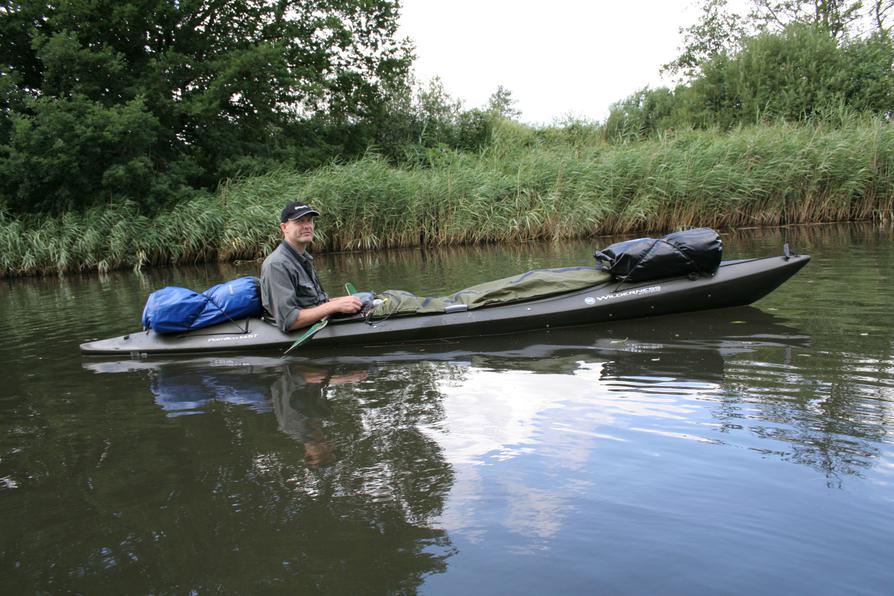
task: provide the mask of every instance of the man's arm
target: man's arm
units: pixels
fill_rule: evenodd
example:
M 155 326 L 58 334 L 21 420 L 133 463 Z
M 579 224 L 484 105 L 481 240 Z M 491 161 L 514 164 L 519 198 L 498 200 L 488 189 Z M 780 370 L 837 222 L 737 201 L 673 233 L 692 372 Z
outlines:
M 353 296 L 344 296 L 334 298 L 317 306 L 300 308 L 298 315 L 294 322 L 289 326 L 288 331 L 294 331 L 311 325 L 327 317 L 337 313 L 352 314 L 360 311 L 362 304 L 360 300 Z
M 326 317 L 336 313 L 344 313 L 351 314 L 359 311 L 362 305 L 360 300 L 352 296 L 340 297 L 318 305 L 309 307 L 303 307 L 299 306 L 296 294 L 296 282 L 292 280 L 288 271 L 281 263 L 275 262 L 263 268 L 261 277 L 262 297 L 265 307 L 274 318 L 279 328 L 285 332 L 290 332 L 310 325 Z
M 278 327 L 284 332 L 288 332 L 299 312 L 295 286 L 290 275 L 281 262 L 265 262 L 262 268 L 260 281 L 261 287 L 262 302 L 265 309 L 274 319 Z

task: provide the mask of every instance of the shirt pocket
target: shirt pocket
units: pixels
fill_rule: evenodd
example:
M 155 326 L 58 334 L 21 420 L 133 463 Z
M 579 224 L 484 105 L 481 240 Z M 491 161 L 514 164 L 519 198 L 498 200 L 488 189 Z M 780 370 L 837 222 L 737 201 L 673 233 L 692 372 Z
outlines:
M 304 307 L 317 305 L 319 301 L 318 292 L 312 282 L 303 280 L 299 280 L 296 290 L 296 295 L 299 305 Z

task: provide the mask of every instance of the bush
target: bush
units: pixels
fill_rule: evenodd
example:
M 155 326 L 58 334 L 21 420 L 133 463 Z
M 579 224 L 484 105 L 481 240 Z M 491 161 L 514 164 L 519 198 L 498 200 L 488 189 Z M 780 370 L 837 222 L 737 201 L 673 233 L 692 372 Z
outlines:
M 836 122 L 842 114 L 864 113 L 889 118 L 894 104 L 894 47 L 889 36 L 882 34 L 839 42 L 823 29 L 802 24 L 791 24 L 780 33 L 766 33 L 744 39 L 741 50 L 733 55 L 719 53 L 702 65 L 699 73 L 688 85 L 681 85 L 672 91 L 666 88 L 644 89 L 613 105 L 605 126 L 606 139 L 612 142 L 625 142 L 672 130 L 694 128 L 729 130 L 737 126 L 764 122 L 818 120 Z

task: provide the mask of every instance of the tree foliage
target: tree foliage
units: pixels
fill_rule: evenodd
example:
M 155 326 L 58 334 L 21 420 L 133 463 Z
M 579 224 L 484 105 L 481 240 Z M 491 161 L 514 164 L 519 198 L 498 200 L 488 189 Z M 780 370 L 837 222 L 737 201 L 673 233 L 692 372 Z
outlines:
M 497 117 L 511 120 L 516 119 L 521 116 L 521 111 L 515 108 L 516 101 L 512 97 L 511 91 L 500 84 L 496 91 L 489 97 L 487 111 Z
M 476 152 L 492 143 L 495 126 L 502 120 L 510 120 L 518 116 L 518 112 L 514 109 L 510 91 L 500 86 L 491 96 L 487 105 L 480 108 L 466 108 L 461 100 L 452 97 L 439 77 L 435 77 L 425 83 L 412 85 L 403 92 L 392 97 L 381 120 L 381 125 L 376 127 L 363 142 L 394 162 L 410 165 L 430 165 L 435 158 L 449 148 Z M 355 138 L 361 138 L 365 132 L 354 129 L 353 134 Z
M 773 2 L 758 0 L 749 21 L 726 20 L 717 16 L 726 6 L 725 0 L 706 0 L 700 24 L 688 30 L 691 34 L 686 51 L 666 68 L 690 76 L 689 81 L 674 88 L 644 89 L 613 105 L 605 127 L 605 136 L 612 141 L 636 139 L 670 130 L 718 127 L 725 130 L 739 125 L 781 120 L 834 119 L 846 114 L 864 113 L 890 118 L 894 103 L 894 44 L 884 24 L 884 2 L 875 3 L 873 11 L 860 13 L 864 8 L 860 2 Z M 727 25 L 739 22 L 751 33 L 724 47 L 720 42 Z M 862 23 L 877 23 L 868 35 L 857 35 L 855 25 L 860 14 L 864 17 L 879 14 L 878 20 L 863 18 Z M 771 21 L 787 23 L 780 31 L 771 25 Z
M 889 21 L 894 11 L 894 0 L 751 0 L 748 13 L 738 13 L 730 7 L 728 0 L 703 0 L 696 22 L 679 30 L 684 42 L 677 57 L 662 67 L 662 71 L 689 81 L 699 75 L 703 65 L 722 54 L 731 55 L 741 51 L 744 39 L 764 33 L 781 33 L 790 26 L 802 25 L 825 32 L 838 41 L 889 33 Z
M 698 74 L 703 63 L 718 55 L 737 51 L 740 47 L 740 42 L 745 34 L 745 25 L 741 16 L 729 10 L 727 0 L 705 0 L 701 7 L 701 13 L 696 23 L 679 31 L 685 42 L 680 55 L 670 62 L 662 66 L 662 71 L 690 79 Z
M 890 35 L 891 31 L 889 21 L 894 14 L 894 0 L 872 0 L 870 3 L 870 10 L 869 12 L 872 24 L 876 30 L 883 34 Z
M 752 0 L 753 7 L 750 17 L 761 30 L 781 31 L 793 23 L 807 24 L 826 32 L 837 39 L 847 35 L 864 14 L 864 4 L 862 0 Z
M 305 130 L 308 122 L 343 128 L 380 117 L 388 96 L 405 88 L 412 48 L 396 38 L 398 8 L 396 0 L 61 0 L 54 2 L 19 0 L 0 3 L 0 199 L 13 211 L 57 208 L 78 208 L 124 195 L 148 207 L 170 203 L 192 188 L 212 188 L 221 178 L 295 157 L 294 147 L 306 145 L 303 139 L 288 136 Z

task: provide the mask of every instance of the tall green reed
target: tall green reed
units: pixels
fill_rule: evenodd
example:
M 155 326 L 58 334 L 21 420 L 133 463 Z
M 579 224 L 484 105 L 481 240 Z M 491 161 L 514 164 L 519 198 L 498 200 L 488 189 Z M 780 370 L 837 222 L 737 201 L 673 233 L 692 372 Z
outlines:
M 819 123 L 746 126 L 732 131 L 682 131 L 643 141 L 608 146 L 595 136 L 562 138 L 562 131 L 538 131 L 512 124 L 497 128 L 492 146 L 479 153 L 432 150 L 427 164 L 399 169 L 373 154 L 352 163 L 331 165 L 306 173 L 283 171 L 226 183 L 214 194 L 200 196 L 150 219 L 129 202 L 51 218 L 16 218 L 0 211 L 0 276 L 50 273 L 262 258 L 279 242 L 278 213 L 287 199 L 306 198 L 321 212 L 315 251 L 367 250 L 385 247 L 531 241 L 711 226 L 718 228 L 863 219 L 891 221 L 894 204 L 894 127 L 883 120 L 853 120 L 837 128 Z

